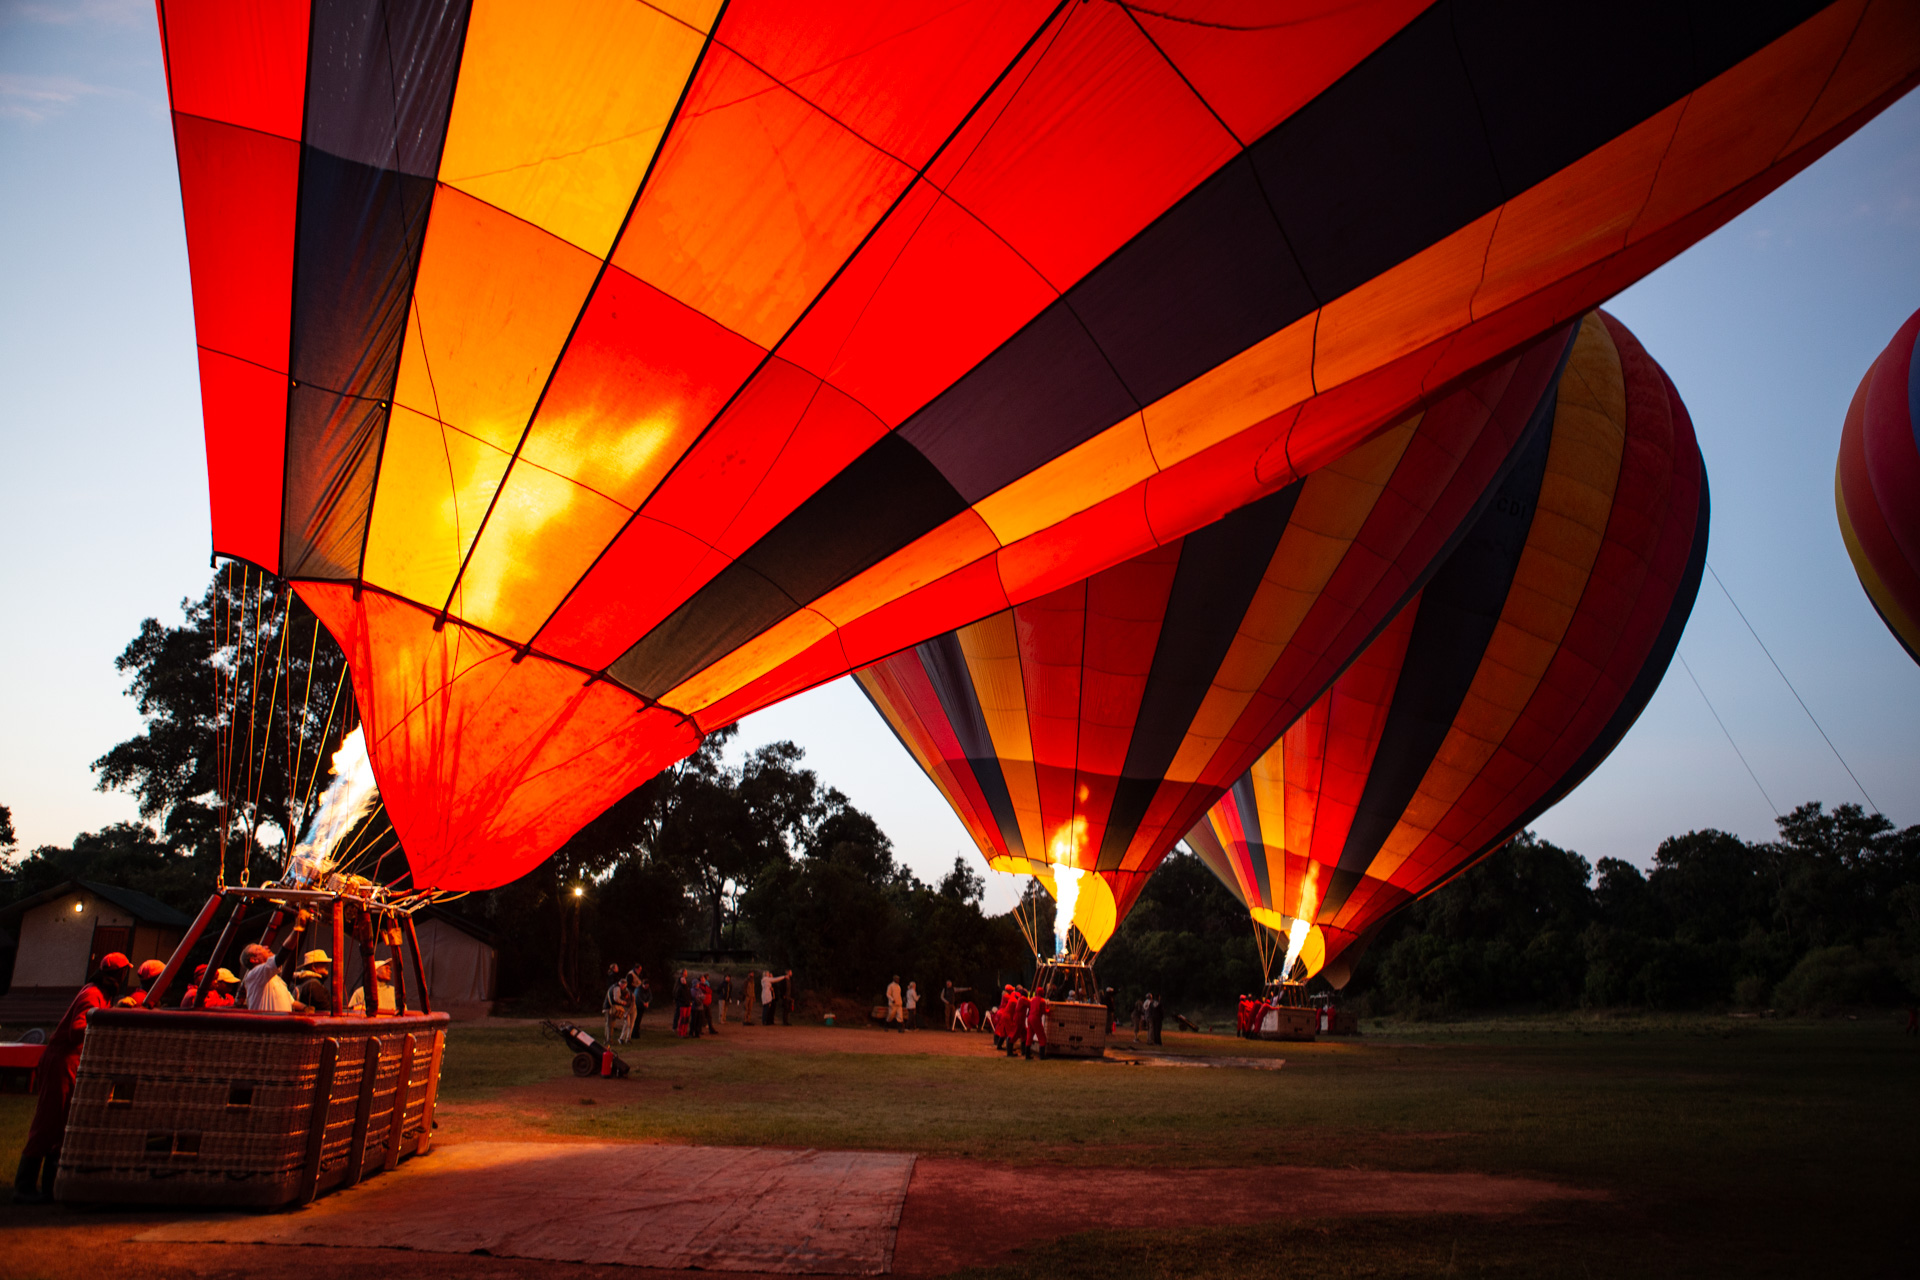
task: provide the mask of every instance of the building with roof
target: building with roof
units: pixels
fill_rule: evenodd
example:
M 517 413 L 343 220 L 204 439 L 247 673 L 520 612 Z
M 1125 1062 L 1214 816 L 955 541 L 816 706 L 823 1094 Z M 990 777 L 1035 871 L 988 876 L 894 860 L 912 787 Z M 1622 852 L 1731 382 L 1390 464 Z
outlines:
M 0 911 L 0 925 L 16 937 L 11 985 L 0 1001 L 0 1026 L 45 1025 L 56 1020 L 105 955 L 119 950 L 135 965 L 152 958 L 167 959 L 191 923 L 185 915 L 144 893 L 98 882 L 68 880 Z

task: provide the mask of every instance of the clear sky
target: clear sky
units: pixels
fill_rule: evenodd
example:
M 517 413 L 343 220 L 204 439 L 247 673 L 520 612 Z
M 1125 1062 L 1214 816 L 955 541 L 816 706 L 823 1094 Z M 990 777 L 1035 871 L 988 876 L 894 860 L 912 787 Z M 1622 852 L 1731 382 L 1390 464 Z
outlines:
M 209 533 L 185 244 L 153 9 L 145 0 L 0 1 L 0 553 L 0 802 L 11 806 L 23 844 L 55 843 L 135 813 L 130 798 L 95 792 L 88 764 L 139 726 L 112 661 L 147 615 L 169 620 L 208 580 Z M 1714 504 L 1710 561 L 1879 807 L 1899 824 L 1920 823 L 1920 676 L 1874 615 L 1851 570 L 1835 524 L 1832 477 L 1841 417 L 1863 371 L 1920 302 L 1920 95 L 1912 96 L 1729 226 L 1608 304 L 1672 375 L 1692 413 L 1707 460 Z M 1772 834 L 1773 805 L 1860 800 L 1860 794 L 1710 577 L 1679 649 L 1769 796 L 1764 798 L 1678 662 L 1631 734 L 1584 786 L 1536 825 L 1542 835 L 1586 854 L 1646 863 L 1663 836 L 1710 825 L 1756 839 Z M 743 745 L 789 736 L 804 746 L 814 769 L 878 818 L 919 874 L 932 879 L 972 847 L 960 825 L 857 691 L 843 680 L 745 721 Z

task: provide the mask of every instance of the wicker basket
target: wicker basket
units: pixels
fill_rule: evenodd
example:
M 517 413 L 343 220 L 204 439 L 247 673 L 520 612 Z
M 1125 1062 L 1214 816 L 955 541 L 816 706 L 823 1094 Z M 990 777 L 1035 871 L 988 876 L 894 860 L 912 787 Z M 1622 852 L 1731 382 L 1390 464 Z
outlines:
M 323 1190 L 351 1183 L 429 1147 L 447 1014 L 331 1018 L 327 1017 L 131 1009 L 98 1011 L 90 1017 L 55 1188 L 62 1201 L 266 1206 L 306 1203 Z
M 1049 1057 L 1103 1057 L 1107 1042 L 1107 1011 L 1104 1005 L 1064 1001 L 1049 1001 L 1045 1017 L 1045 1055 Z

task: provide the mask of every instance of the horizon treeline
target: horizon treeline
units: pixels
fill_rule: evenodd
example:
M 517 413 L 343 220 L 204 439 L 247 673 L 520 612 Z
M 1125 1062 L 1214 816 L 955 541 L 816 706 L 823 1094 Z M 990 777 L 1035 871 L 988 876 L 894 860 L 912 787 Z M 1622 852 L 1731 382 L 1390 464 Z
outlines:
M 1645 873 L 1622 859 L 1588 860 L 1527 832 L 1386 922 L 1337 998 L 1366 1012 L 1435 1017 L 1491 1009 L 1774 1007 L 1799 1010 L 1920 1000 L 1920 825 L 1898 829 L 1882 815 L 1810 801 L 1778 819 L 1778 838 L 1758 843 L 1709 828 L 1662 841 Z M 521 880 L 448 904 L 496 936 L 500 995 L 598 1007 L 606 964 L 641 965 L 658 982 L 679 955 L 794 970 L 803 990 L 869 999 L 897 972 L 932 1001 L 944 981 L 990 989 L 1031 969 L 1032 957 L 1015 916 L 983 913 L 984 878 L 966 854 L 934 885 L 903 866 L 878 823 L 814 774 L 793 742 L 772 742 L 728 763 L 733 727 L 710 734 L 699 750 L 627 795 Z M 91 879 L 141 891 L 191 915 L 213 889 L 219 856 L 209 803 L 216 730 L 210 707 L 214 588 L 172 628 L 149 618 L 116 663 L 139 702 L 144 729 L 94 762 L 101 788 L 132 792 L 143 818 L 20 855 L 7 808 L 0 806 L 0 905 L 22 900 L 66 879 Z M 1248 914 L 1196 857 L 1178 849 L 1164 861 L 1098 960 L 1098 973 L 1126 1005 L 1151 990 L 1176 1011 L 1219 1010 L 1263 982 Z M 1051 931 L 1051 903 L 1040 902 L 1041 929 Z

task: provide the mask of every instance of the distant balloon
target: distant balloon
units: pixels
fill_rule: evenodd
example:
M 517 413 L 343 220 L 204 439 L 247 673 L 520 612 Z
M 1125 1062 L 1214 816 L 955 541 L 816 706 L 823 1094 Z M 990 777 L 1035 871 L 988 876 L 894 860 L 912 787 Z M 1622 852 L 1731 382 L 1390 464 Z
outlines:
M 1836 504 L 1841 531 L 1861 585 L 1884 623 L 1911 658 L 1920 663 L 1920 358 L 1920 311 L 1907 320 L 1861 380 L 1845 418 L 1835 481 Z
M 1164 0 L 1146 8 L 1033 0 L 548 0 L 314 0 L 310 3 L 161 0 L 160 20 L 193 288 L 215 551 L 290 579 L 348 652 L 381 793 L 419 886 L 483 889 L 522 874 L 620 795 L 738 717 L 921 640 L 1055 590 L 1176 539 L 1319 468 L 1450 386 L 1653 269 L 1784 181 L 1894 99 L 1920 70 L 1920 22 L 1904 0 L 1635 6 L 1381 0 L 1268 7 Z
M 1708 524 L 1707 482 L 1689 418 L 1665 374 L 1616 320 L 1597 312 L 1582 322 L 1549 428 L 1528 441 L 1485 512 L 1416 598 L 1208 814 L 1189 842 L 1262 924 L 1287 936 L 1294 957 L 1343 985 L 1366 942 L 1389 915 L 1496 849 L 1578 785 L 1616 746 L 1659 686 L 1687 621 L 1705 564 Z
M 1294 720 L 1418 586 L 1488 499 L 1525 440 L 1541 434 L 1573 336 L 1569 327 L 1314 474 L 1162 548 L 868 666 L 856 674 L 862 688 L 950 803 L 994 870 L 1042 876 L 1094 951 L 1102 946 L 1167 851 L 1231 782 Z

